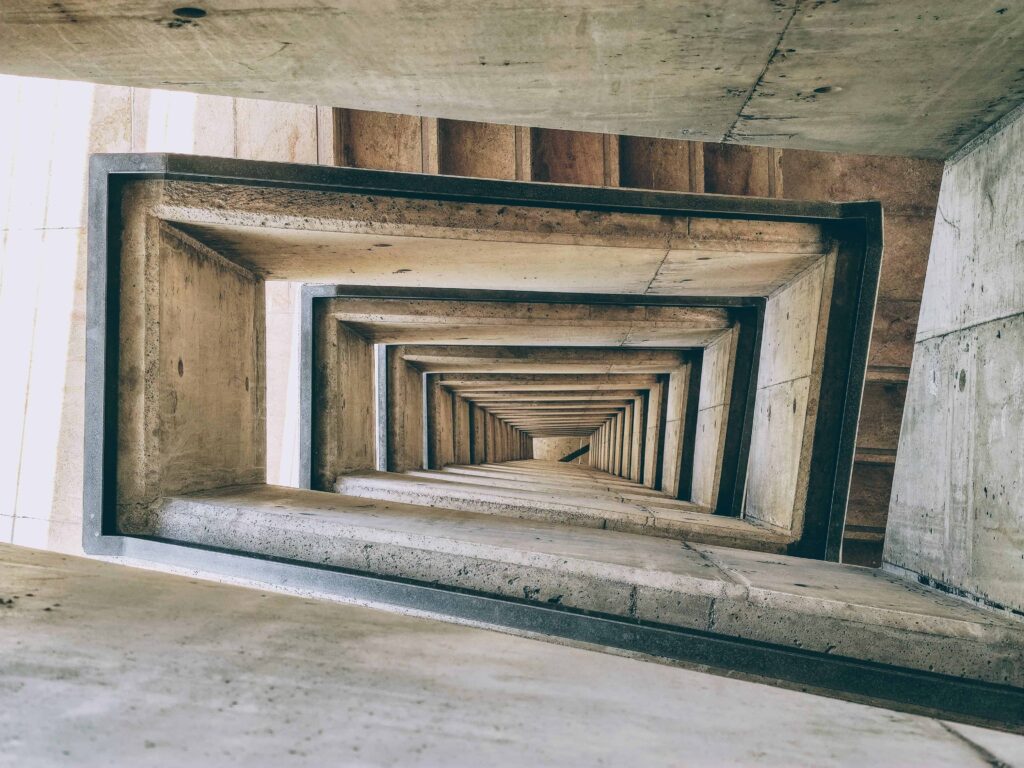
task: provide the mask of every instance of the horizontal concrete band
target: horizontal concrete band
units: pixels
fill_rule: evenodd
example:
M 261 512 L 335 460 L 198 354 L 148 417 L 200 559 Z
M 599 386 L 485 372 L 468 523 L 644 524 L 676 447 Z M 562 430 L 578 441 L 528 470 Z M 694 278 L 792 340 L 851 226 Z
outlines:
M 421 507 L 270 486 L 250 486 L 170 498 L 132 528 L 135 534 L 423 583 L 548 606 L 557 606 L 863 661 L 1002 685 L 1024 686 L 1024 638 L 1016 622 L 874 570 L 782 556 L 690 544 L 646 536 L 491 515 Z
M 743 519 L 711 515 L 694 504 L 678 501 L 662 494 L 644 495 L 625 487 L 603 495 L 592 485 L 581 482 L 575 486 L 562 484 L 562 475 L 612 477 L 585 469 L 555 473 L 545 482 L 534 473 L 505 471 L 509 479 L 498 477 L 495 470 L 485 475 L 471 474 L 472 468 L 447 468 L 442 472 L 388 473 L 372 472 L 343 475 L 336 480 L 335 491 L 345 495 L 416 505 L 605 529 L 771 552 L 783 553 L 793 538 Z M 520 462 L 510 462 L 509 466 L 520 467 Z

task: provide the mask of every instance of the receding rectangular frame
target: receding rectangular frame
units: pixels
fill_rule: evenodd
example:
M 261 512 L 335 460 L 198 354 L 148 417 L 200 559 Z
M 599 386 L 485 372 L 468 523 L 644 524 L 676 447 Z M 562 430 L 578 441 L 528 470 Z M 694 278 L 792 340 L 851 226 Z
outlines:
M 828 203 L 489 180 L 167 154 L 95 154 L 90 161 L 87 322 L 85 457 L 83 546 L 88 553 L 117 554 L 125 546 L 116 521 L 117 408 L 119 359 L 118 334 L 106 332 L 119 324 L 120 240 L 110 233 L 120 231 L 121 184 L 130 181 L 157 179 L 360 193 L 396 197 L 647 214 L 817 223 L 839 240 L 847 274 L 842 295 L 833 294 L 849 311 L 831 313 L 821 397 L 826 418 L 817 420 L 816 439 L 835 430 L 830 451 L 817 451 L 811 469 L 812 477 L 829 479 L 810 494 L 800 555 L 838 560 L 850 480 L 882 251 L 882 212 L 879 202 Z M 723 487 L 719 511 L 733 514 L 742 502 L 742 488 Z M 740 450 L 725 450 L 744 464 L 750 437 L 749 430 L 740 430 L 730 438 L 740 442 Z M 680 305 L 682 297 L 630 297 L 632 303 Z M 750 307 L 751 300 L 733 297 L 714 300 L 717 306 Z M 600 295 L 572 294 L 576 302 L 598 300 Z M 544 301 L 545 293 L 531 293 L 522 300 Z M 732 407 L 746 407 L 747 398 L 733 398 Z M 757 323 L 750 344 L 759 345 L 760 329 Z M 691 303 L 706 303 L 706 297 L 695 297 Z M 303 424 L 309 424 L 307 403 Z
M 874 202 L 837 204 L 584 188 L 457 179 L 174 155 L 94 155 L 90 165 L 84 511 L 82 544 L 88 554 L 120 555 L 336 594 L 440 612 L 453 617 L 627 649 L 661 657 L 732 669 L 750 668 L 751 673 L 801 686 L 810 685 L 872 700 L 880 705 L 913 711 L 937 711 L 960 720 L 1021 730 L 1024 718 L 1007 718 L 1007 713 L 1024 712 L 1024 693 L 1015 689 L 733 639 L 535 605 L 332 569 L 156 539 L 118 535 L 115 520 L 118 350 L 117 335 L 107 333 L 119 320 L 118 279 L 119 242 L 109 234 L 119 231 L 121 183 L 147 178 L 356 190 L 421 197 L 499 201 L 508 204 L 535 204 L 547 194 L 550 206 L 649 212 L 661 210 L 736 218 L 764 218 L 845 224 L 860 233 L 864 269 L 857 285 L 856 314 L 849 322 L 851 374 L 831 386 L 844 386 L 846 407 L 834 417 L 843 431 L 830 466 L 836 481 L 830 500 L 826 553 L 838 553 L 842 522 L 830 513 L 838 503 L 845 508 L 881 252 L 881 206 Z
M 900 710 L 936 713 L 958 720 L 1017 730 L 1024 729 L 1024 702 L 1024 692 L 1020 689 L 669 627 L 377 576 L 148 537 L 119 535 L 116 517 L 116 483 L 119 347 L 117 330 L 119 323 L 120 200 L 122 184 L 146 178 L 357 192 L 406 197 L 595 210 L 819 223 L 843 236 L 861 268 L 848 287 L 851 310 L 838 324 L 849 361 L 845 374 L 833 373 L 823 380 L 822 402 L 843 403 L 842 408 L 825 409 L 829 423 L 820 420 L 816 429 L 839 428 L 834 449 L 814 463 L 812 471 L 834 479 L 815 499 L 818 535 L 807 546 L 832 560 L 838 559 L 868 352 L 882 250 L 882 211 L 879 202 L 827 203 L 495 181 L 166 154 L 93 155 L 89 169 L 87 331 L 83 548 L 90 555 L 120 556 L 264 582 L 431 612 L 457 619 L 633 651 L 653 657 L 730 670 L 799 687 L 809 686 Z M 829 332 L 841 319 L 830 317 Z
M 300 393 L 299 456 L 300 488 L 311 488 L 313 484 L 314 460 L 312 445 L 317 415 L 313 412 L 312 403 L 317 402 L 315 348 L 315 303 L 323 299 L 362 298 L 514 303 L 518 302 L 648 306 L 712 307 L 729 309 L 740 330 L 741 343 L 755 341 L 739 348 L 750 357 L 740 364 L 733 378 L 733 397 L 743 397 L 746 401 L 729 416 L 726 434 L 726 450 L 738 455 L 729 456 L 729 466 L 734 468 L 746 465 L 746 456 L 737 454 L 749 450 L 749 433 L 752 428 L 753 409 L 765 300 L 761 298 L 665 296 L 637 296 L 626 294 L 597 294 L 440 289 L 339 285 L 307 284 L 302 287 L 300 318 L 301 330 L 299 388 Z M 693 445 L 696 429 L 696 399 L 689 398 L 684 431 L 684 457 L 680 477 L 680 498 L 688 498 L 693 469 Z M 739 498 L 730 492 L 716 510 L 717 514 L 738 515 L 743 492 L 741 482 Z M 383 422 L 386 394 L 377 389 L 378 404 L 376 423 L 379 439 L 387 440 Z M 691 354 L 690 392 L 700 392 L 700 356 Z M 376 384 L 386 383 L 386 367 L 382 367 Z

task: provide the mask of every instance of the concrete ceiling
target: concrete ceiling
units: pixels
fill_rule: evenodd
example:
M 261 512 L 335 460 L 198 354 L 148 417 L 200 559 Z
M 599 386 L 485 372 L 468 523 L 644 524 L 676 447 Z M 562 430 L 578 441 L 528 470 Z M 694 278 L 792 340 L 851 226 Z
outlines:
M 178 3 L 149 0 L 5 0 L 0 7 L 0 68 L 2 72 L 544 127 L 863 153 L 945 158 L 1024 99 L 1024 5 L 1010 0 L 735 0 L 633 3 L 616 0 L 528 0 L 408 2 L 380 0 L 196 0 L 202 18 L 183 18 L 172 13 Z
M 175 228 L 269 279 L 305 280 L 325 283 L 438 288 L 696 296 L 767 296 L 785 285 L 821 258 L 831 247 L 817 226 L 806 224 L 760 224 L 754 228 L 739 220 L 726 227 L 715 220 L 707 226 L 713 231 L 690 235 L 675 231 L 650 238 L 637 227 L 627 230 L 619 228 L 614 239 L 603 238 L 589 221 L 579 226 L 592 231 L 573 235 L 545 233 L 546 226 L 532 224 L 501 232 L 485 226 L 468 230 L 446 229 L 440 238 L 434 230 L 423 236 L 395 236 L 396 221 L 376 217 L 370 225 L 379 231 L 371 234 L 303 229 L 312 226 L 307 218 L 293 228 L 184 222 L 181 216 L 171 220 Z M 332 227 L 356 229 L 364 225 L 341 220 L 330 223 Z
M 682 348 L 707 346 L 731 328 L 733 323 L 728 311 L 720 308 L 567 304 L 534 302 L 442 301 L 360 298 L 332 299 L 329 311 L 332 316 L 361 337 L 378 344 L 487 345 L 578 347 L 653 347 Z

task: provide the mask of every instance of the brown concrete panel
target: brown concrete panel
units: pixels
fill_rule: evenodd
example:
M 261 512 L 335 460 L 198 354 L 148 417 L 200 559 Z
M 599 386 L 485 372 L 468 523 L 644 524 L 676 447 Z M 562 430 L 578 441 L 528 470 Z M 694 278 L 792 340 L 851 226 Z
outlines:
M 686 192 L 704 192 L 704 153 L 701 143 L 694 142 L 633 136 L 618 136 L 620 186 Z
M 515 126 L 465 121 L 447 120 L 438 120 L 438 154 L 439 174 L 504 179 L 516 179 L 516 131 Z
M 781 196 L 781 174 L 779 166 L 779 159 L 782 153 L 768 147 L 709 143 L 704 145 L 704 191 L 708 193 L 768 197 Z
M 348 109 L 337 109 L 335 116 L 340 165 L 371 169 L 414 172 L 423 172 L 423 148 L 420 118 L 408 115 Z
M 781 153 L 784 179 L 784 196 L 791 199 L 846 201 L 873 199 L 881 201 L 887 215 L 907 215 L 931 217 L 935 212 L 942 172 L 942 161 L 906 157 L 848 154 L 789 149 Z
M 896 368 L 904 371 L 908 370 L 913 356 L 914 342 L 920 308 L 920 301 L 902 301 L 879 298 L 876 305 L 868 363 L 871 368 Z
M 602 186 L 606 183 L 606 167 L 605 138 L 603 134 L 560 130 L 533 128 L 531 134 L 532 181 Z
M 891 451 L 894 455 L 897 448 L 904 404 L 906 396 L 906 383 L 868 380 L 865 384 L 857 437 L 857 447 L 877 451 Z

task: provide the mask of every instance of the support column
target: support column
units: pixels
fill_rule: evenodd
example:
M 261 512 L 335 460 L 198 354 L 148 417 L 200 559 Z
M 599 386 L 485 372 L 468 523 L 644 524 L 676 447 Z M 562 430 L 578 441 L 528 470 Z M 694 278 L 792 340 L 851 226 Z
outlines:
M 636 396 L 633 402 L 633 425 L 631 439 L 631 459 L 629 477 L 632 481 L 640 483 L 642 475 L 642 467 L 644 459 L 644 436 L 646 416 L 643 396 Z
M 317 406 L 311 420 L 312 445 L 310 486 L 315 490 L 331 491 L 339 475 L 358 470 L 371 470 L 375 468 L 374 379 L 374 355 L 372 345 L 327 313 L 320 313 L 313 319 L 319 330 L 314 336 L 317 342 L 316 358 L 320 363 L 312 375 L 316 378 Z
M 683 444 L 685 409 L 687 397 L 688 368 L 684 368 L 669 374 L 664 437 L 664 445 L 661 490 L 670 495 L 674 496 L 678 495 Z
M 388 429 L 388 471 L 400 472 L 424 468 L 423 428 L 424 418 L 422 372 L 402 359 L 403 346 L 388 347 L 388 389 L 387 393 L 388 415 L 387 423 Z
M 630 476 L 633 459 L 633 430 L 634 414 L 632 405 L 628 405 L 623 413 L 622 436 L 622 458 L 620 470 L 620 474 L 624 477 Z
M 456 394 L 453 397 L 454 435 L 454 463 L 459 464 L 467 464 L 471 462 L 470 404 L 462 397 Z
M 481 464 L 486 462 L 486 429 L 487 415 L 479 406 L 473 405 L 470 408 L 471 443 L 470 444 L 471 454 L 470 459 L 472 464 Z
M 661 384 L 654 384 L 646 394 L 646 412 L 647 416 L 645 437 L 643 477 L 642 481 L 644 485 L 650 488 L 657 488 L 660 482 L 661 456 L 661 445 L 662 419 L 664 414 L 662 406 L 663 394 L 663 388 Z

